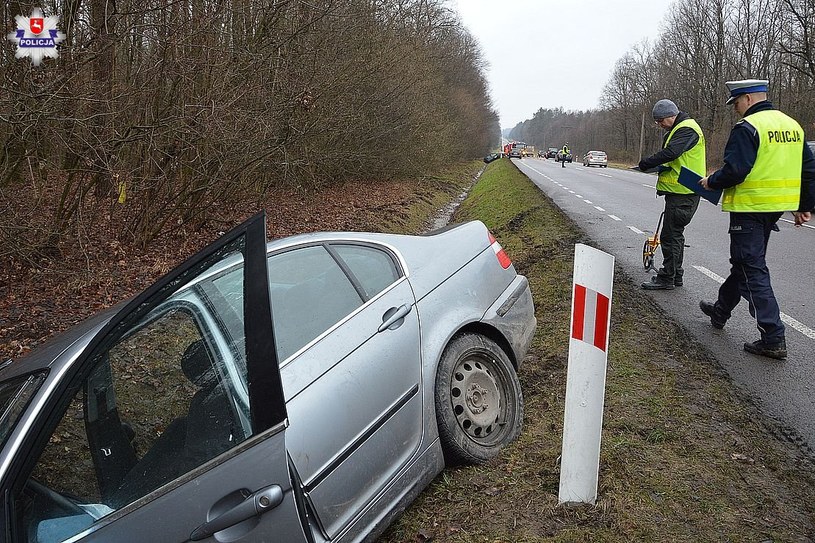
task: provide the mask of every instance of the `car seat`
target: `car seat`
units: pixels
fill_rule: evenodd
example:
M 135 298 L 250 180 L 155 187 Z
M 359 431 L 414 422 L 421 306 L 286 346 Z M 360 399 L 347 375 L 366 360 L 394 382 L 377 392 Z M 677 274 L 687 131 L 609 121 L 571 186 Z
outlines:
M 187 415 L 173 420 L 156 440 L 147 452 L 124 478 L 122 483 L 111 501 L 113 507 L 121 507 L 191 470 L 229 449 L 234 440 L 234 413 L 204 340 L 200 339 L 189 344 L 181 358 L 181 368 L 188 380 L 199 388 L 190 400 Z

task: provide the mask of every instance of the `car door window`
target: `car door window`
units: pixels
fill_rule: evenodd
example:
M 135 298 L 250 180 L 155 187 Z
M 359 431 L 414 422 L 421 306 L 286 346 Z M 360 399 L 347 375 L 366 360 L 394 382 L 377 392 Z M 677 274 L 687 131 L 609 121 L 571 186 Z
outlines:
M 331 246 L 348 266 L 363 288 L 368 299 L 373 297 L 399 279 L 400 272 L 393 258 L 388 252 L 370 246 L 358 245 L 342 245 L 338 244 Z
M 221 285 L 223 299 L 213 300 L 199 281 L 183 287 L 150 312 L 114 335 L 108 346 L 95 352 L 90 370 L 73 387 L 72 397 L 14 504 L 18 517 L 18 541 L 40 542 L 61 541 L 83 531 L 99 519 L 133 503 L 156 495 L 155 491 L 236 446 L 252 434 L 244 335 L 235 336 L 222 323 L 234 318 L 234 309 L 227 301 L 243 295 L 243 266 L 237 265 L 230 272 L 231 280 Z
M 363 304 L 362 297 L 339 265 L 322 245 L 299 248 L 270 256 L 268 260 L 275 338 L 279 360 L 283 361 L 326 331 Z
M 18 377 L 0 384 L 0 449 L 1 449 L 30 400 L 45 379 L 45 373 L 41 372 L 33 375 Z

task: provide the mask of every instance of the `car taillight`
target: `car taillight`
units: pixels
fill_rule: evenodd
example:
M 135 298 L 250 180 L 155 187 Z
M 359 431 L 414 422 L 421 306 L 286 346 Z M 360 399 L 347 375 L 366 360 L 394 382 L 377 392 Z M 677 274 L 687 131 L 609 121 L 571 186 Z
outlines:
M 509 268 L 512 263 L 510 259 L 500 244 L 492 234 L 493 233 L 488 232 L 489 241 L 491 245 L 491 247 L 495 253 L 500 265 L 505 269 Z

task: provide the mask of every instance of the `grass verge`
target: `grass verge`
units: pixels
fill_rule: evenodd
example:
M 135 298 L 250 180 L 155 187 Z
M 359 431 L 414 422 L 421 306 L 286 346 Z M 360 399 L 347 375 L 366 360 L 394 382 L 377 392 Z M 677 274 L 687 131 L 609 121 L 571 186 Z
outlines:
M 574 243 L 591 243 L 575 224 L 506 159 L 491 162 L 456 213 L 455 220 L 480 219 L 488 225 L 531 284 L 539 326 L 532 347 L 519 373 L 526 401 L 524 432 L 496 459 L 487 465 L 446 469 L 381 539 L 381 543 L 416 541 L 518 543 L 549 541 L 812 541 L 815 533 L 815 471 L 810 461 L 792 444 L 776 438 L 768 421 L 736 391 L 710 354 L 632 285 L 623 270 L 616 269 L 607 377 L 598 500 L 594 506 L 563 507 L 557 506 Z M 660 322 L 659 328 L 642 324 Z

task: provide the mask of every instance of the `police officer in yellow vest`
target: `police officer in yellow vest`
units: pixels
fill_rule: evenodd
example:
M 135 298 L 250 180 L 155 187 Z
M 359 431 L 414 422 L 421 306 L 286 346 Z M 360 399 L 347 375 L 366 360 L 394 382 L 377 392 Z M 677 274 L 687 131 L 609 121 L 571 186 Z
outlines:
M 683 285 L 683 262 L 685 241 L 684 230 L 693 217 L 698 207 L 700 197 L 682 185 L 678 181 L 680 169 L 684 166 L 702 176 L 706 175 L 705 139 L 699 124 L 685 112 L 681 112 L 672 100 L 662 99 L 653 106 L 653 117 L 656 124 L 666 131 L 663 143 L 663 149 L 655 154 L 640 161 L 638 166 L 641 171 L 658 171 L 657 195 L 665 197 L 663 225 L 660 234 L 660 241 L 663 257 L 663 265 L 650 281 L 642 283 L 642 288 L 650 290 L 670 290 Z
M 709 317 L 713 328 L 722 329 L 742 296 L 748 301 L 750 314 L 755 317 L 762 338 L 744 345 L 744 351 L 777 359 L 785 359 L 787 355 L 784 326 L 780 317 L 780 310 L 774 295 L 765 258 L 770 232 L 779 230 L 776 223 L 785 211 L 793 211 L 796 227 L 810 220 L 815 203 L 815 158 L 804 141 L 804 132 L 798 122 L 776 109 L 767 99 L 768 81 L 752 79 L 726 82 L 730 95 L 727 104 L 733 104 L 736 111 L 743 118 L 732 128 L 724 153 L 724 167 L 699 181 L 704 188 L 723 189 L 722 210 L 730 213 L 729 229 L 731 273 L 720 287 L 715 303 L 700 301 L 701 311 Z

